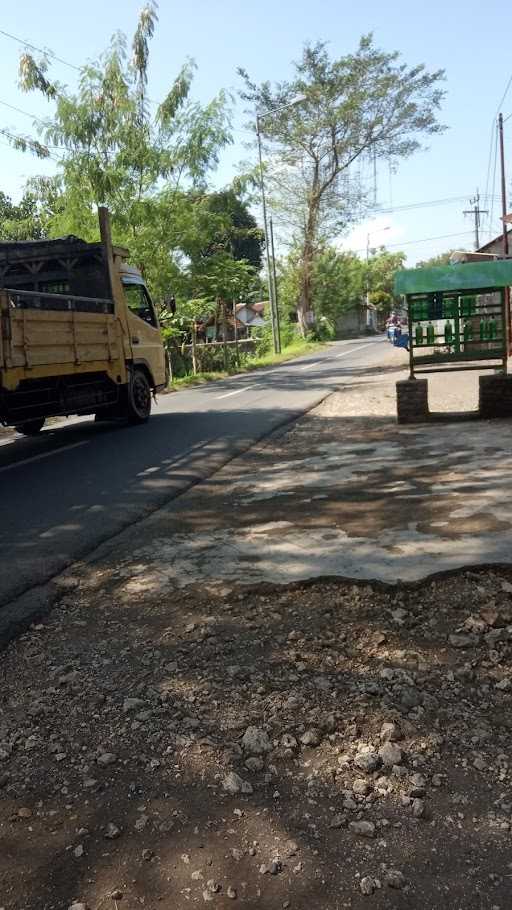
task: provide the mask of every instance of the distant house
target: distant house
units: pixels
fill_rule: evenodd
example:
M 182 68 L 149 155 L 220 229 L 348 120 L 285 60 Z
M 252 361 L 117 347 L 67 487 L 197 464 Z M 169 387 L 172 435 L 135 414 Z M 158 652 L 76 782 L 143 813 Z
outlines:
M 364 334 L 373 333 L 378 331 L 377 318 L 377 308 L 372 304 L 363 303 L 355 303 L 355 305 L 341 314 L 336 323 L 336 336 L 340 338 L 351 337 L 356 337 Z
M 502 234 L 482 246 L 479 247 L 478 253 L 496 256 L 502 259 L 503 255 L 503 236 Z M 507 232 L 509 250 L 509 254 L 512 254 L 512 229 Z
M 454 252 L 451 257 L 451 262 L 464 262 L 487 261 L 491 258 L 504 258 L 503 249 L 503 235 L 501 234 L 485 244 L 480 246 L 478 250 L 474 251 L 468 251 Z M 507 232 L 509 251 L 509 255 L 512 256 L 512 229 Z
M 246 331 L 248 337 L 252 328 L 262 327 L 266 324 L 265 315 L 265 308 L 267 305 L 267 301 L 252 303 L 242 303 L 237 305 L 235 309 L 237 319 L 242 328 Z
M 250 337 L 253 329 L 263 327 L 266 323 L 265 314 L 266 301 L 252 303 L 242 303 L 235 305 L 235 314 L 229 304 L 226 310 L 226 341 L 235 341 L 235 327 L 238 339 L 242 340 Z M 224 323 L 221 315 L 219 312 L 198 325 L 198 341 L 203 342 L 223 341 Z

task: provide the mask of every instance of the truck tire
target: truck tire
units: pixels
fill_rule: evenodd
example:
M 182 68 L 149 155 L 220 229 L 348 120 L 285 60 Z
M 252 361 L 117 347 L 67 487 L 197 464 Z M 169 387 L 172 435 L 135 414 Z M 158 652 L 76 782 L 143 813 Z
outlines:
M 43 427 L 45 423 L 45 418 L 37 418 L 39 419 L 34 419 L 15 426 L 15 430 L 19 433 L 26 436 L 36 436 L 40 432 Z
M 134 369 L 130 374 L 130 378 L 128 386 L 127 419 L 130 424 L 141 424 L 147 422 L 151 413 L 151 388 L 145 372 L 139 369 Z

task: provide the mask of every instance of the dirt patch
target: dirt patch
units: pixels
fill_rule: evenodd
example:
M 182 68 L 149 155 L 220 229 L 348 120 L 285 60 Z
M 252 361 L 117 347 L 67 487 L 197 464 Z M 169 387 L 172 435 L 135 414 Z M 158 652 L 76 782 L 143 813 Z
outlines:
M 48 621 L 32 629 L 1 656 L 0 773 L 0 896 L 5 910 L 66 910 L 76 901 L 91 909 L 182 908 L 206 902 L 219 909 L 238 904 L 267 909 L 452 908 L 505 910 L 510 902 L 512 623 L 512 585 L 505 573 L 465 573 L 415 589 L 397 590 L 328 582 L 251 592 L 207 589 L 128 598 L 123 584 L 106 591 L 101 584 L 68 596 Z

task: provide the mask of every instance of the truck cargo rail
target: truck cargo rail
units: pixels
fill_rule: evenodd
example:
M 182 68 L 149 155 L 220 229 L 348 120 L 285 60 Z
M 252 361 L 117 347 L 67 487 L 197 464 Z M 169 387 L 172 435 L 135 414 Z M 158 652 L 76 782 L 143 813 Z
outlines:
M 107 298 L 97 298 L 65 294 L 61 294 L 5 288 L 4 293 L 8 296 L 10 304 L 14 309 L 32 309 L 48 311 L 64 311 L 114 314 L 114 301 Z

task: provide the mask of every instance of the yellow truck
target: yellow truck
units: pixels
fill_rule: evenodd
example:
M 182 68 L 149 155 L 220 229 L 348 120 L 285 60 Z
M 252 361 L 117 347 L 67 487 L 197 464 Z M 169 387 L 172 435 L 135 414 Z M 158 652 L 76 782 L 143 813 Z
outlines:
M 145 423 L 150 416 L 152 396 L 166 385 L 167 362 L 156 312 L 140 272 L 127 264 L 128 250 L 112 245 L 108 212 L 100 207 L 99 214 L 101 243 L 88 243 L 72 236 L 56 240 L 0 243 L 0 423 L 14 428 L 26 435 L 34 435 L 41 430 L 47 417 L 92 414 L 98 419 L 125 419 L 133 423 Z

